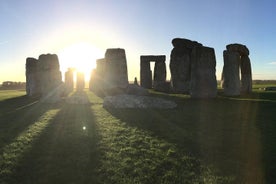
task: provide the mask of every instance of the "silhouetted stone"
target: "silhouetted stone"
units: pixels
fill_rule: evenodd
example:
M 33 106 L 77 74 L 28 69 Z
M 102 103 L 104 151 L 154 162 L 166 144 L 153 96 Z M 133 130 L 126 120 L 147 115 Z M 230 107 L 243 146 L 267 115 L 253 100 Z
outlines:
M 192 41 L 188 39 L 180 38 L 174 38 L 172 41 L 173 46 L 176 48 L 184 48 L 193 49 L 193 48 L 198 46 L 202 46 L 202 44 L 195 41 Z
M 212 98 L 216 97 L 217 93 L 217 84 L 215 72 L 216 72 L 216 62 L 215 53 L 213 48 L 205 47 L 195 47 L 192 52 L 192 56 L 191 58 L 192 62 L 191 67 L 191 89 L 190 94 L 192 98 Z
M 92 91 L 99 95 L 103 94 L 103 91 L 106 85 L 105 79 L 106 75 L 106 67 L 107 63 L 105 59 L 104 58 L 102 59 L 97 59 L 96 62 L 96 67 L 91 73 L 90 79 L 89 86 L 90 91 Z
M 123 49 L 117 48 L 119 49 L 107 49 L 105 55 L 106 65 L 106 69 L 105 78 L 106 84 L 105 88 L 108 90 L 109 89 L 118 88 L 125 89 L 128 85 L 128 81 L 127 64 L 125 52 L 125 50 Z
M 163 55 L 155 55 L 157 56 L 151 55 L 148 55 L 144 56 L 140 56 L 140 82 L 142 87 L 149 89 L 153 87 L 154 90 L 158 91 L 163 90 L 163 85 L 166 81 L 166 66 L 165 61 L 166 57 Z M 152 83 L 152 72 L 150 69 L 150 62 L 155 62 L 154 73 L 154 77 L 153 86 Z
M 171 81 L 173 88 L 174 92 L 179 93 L 189 93 L 190 89 L 191 69 L 191 59 L 189 50 L 188 50 L 184 48 L 183 49 L 179 48 L 174 48 L 171 53 L 170 67 L 171 73 Z
M 73 81 L 74 76 L 73 78 L 74 74 L 73 76 L 74 72 L 73 69 L 69 68 L 68 67 L 68 71 L 65 72 L 65 91 L 66 95 L 73 91 L 74 87 L 74 79 Z
M 222 82 L 224 90 L 225 95 L 240 95 L 240 93 L 246 93 L 244 94 L 251 93 L 252 91 L 252 74 L 250 60 L 248 56 L 249 52 L 248 48 L 244 45 L 235 43 L 236 44 L 230 44 L 226 46 L 227 50 L 223 52 L 231 53 L 231 55 L 227 54 L 227 57 L 224 57 L 224 67 L 222 76 L 223 76 Z M 241 74 L 241 84 L 240 86 L 239 70 L 238 72 L 240 66 Z M 233 65 L 235 66 L 230 66 Z
M 178 93 L 189 93 L 190 91 L 191 70 L 191 56 L 192 50 L 196 47 L 202 47 L 202 44 L 197 42 L 182 38 L 176 38 L 172 40 L 172 43 L 174 47 L 171 52 L 170 59 L 171 82 L 174 93 L 175 92 Z
M 80 72 L 77 72 L 77 76 L 76 89 L 78 91 L 83 91 L 85 86 L 85 84 L 84 73 Z
M 246 55 L 242 55 L 241 58 L 241 93 L 247 94 L 252 92 L 252 78 L 251 65 L 249 57 Z
M 105 54 L 105 58 L 103 59 L 98 59 L 97 61 L 97 65 L 96 69 L 93 73 L 93 76 L 91 76 L 90 85 L 90 89 L 100 96 L 113 95 L 125 93 L 128 85 L 127 63 L 126 59 L 125 50 L 123 49 L 117 48 L 119 49 L 107 49 Z
M 141 55 L 140 60 L 141 60 L 140 63 L 140 85 L 145 88 L 149 89 L 152 88 L 152 73 L 150 69 L 150 62 L 146 60 L 143 60 Z
M 244 45 L 236 43 L 232 44 L 230 44 L 226 46 L 227 50 L 230 51 L 235 52 L 239 52 L 240 55 L 247 55 L 247 56 L 249 55 L 249 51 L 247 47 Z
M 34 58 L 27 58 L 26 60 L 26 64 L 25 69 L 26 67 L 26 74 L 25 72 L 26 78 L 26 90 L 27 96 L 31 97 L 38 96 L 41 94 L 41 90 L 40 79 L 38 69 L 38 60 Z
M 59 67 L 59 63 L 58 56 L 55 54 L 43 54 L 39 56 L 38 62 L 38 66 L 40 78 L 41 87 L 42 99 L 40 99 L 44 102 L 54 103 L 60 101 L 61 97 L 64 92 L 64 86 L 62 82 L 62 78 L 61 73 Z
M 223 52 L 224 61 L 223 72 L 223 76 L 222 83 L 223 83 L 222 87 L 224 88 L 224 92 L 226 95 L 233 96 L 240 95 L 240 81 L 239 72 L 240 60 L 240 56 L 238 52 L 226 51 Z
M 166 82 L 166 68 L 165 61 L 159 61 L 155 62 L 154 72 L 153 89 L 157 91 L 164 91 L 164 86 Z

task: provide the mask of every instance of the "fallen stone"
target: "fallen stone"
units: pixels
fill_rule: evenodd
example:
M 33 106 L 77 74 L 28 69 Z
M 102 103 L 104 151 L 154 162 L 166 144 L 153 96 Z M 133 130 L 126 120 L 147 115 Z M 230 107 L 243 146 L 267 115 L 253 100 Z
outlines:
M 144 96 L 149 95 L 149 94 L 148 90 L 144 88 L 134 84 L 129 84 L 126 90 L 126 93 L 131 95 L 135 95 Z
M 105 97 L 104 100 L 103 107 L 106 108 L 134 108 L 145 109 L 149 108 L 164 109 L 169 109 L 176 108 L 177 106 L 177 104 L 175 102 L 159 98 L 146 96 L 128 95 L 123 94 L 125 95 L 109 96 Z

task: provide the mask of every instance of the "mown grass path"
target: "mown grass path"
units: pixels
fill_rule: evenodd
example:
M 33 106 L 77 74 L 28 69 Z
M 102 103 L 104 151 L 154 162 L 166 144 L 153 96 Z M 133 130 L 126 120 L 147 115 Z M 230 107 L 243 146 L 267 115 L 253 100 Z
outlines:
M 274 174 L 276 163 L 275 146 L 276 138 L 274 133 L 276 129 L 275 122 L 276 93 L 255 93 L 251 95 L 237 98 L 230 98 L 221 96 L 213 100 L 193 100 L 184 95 L 167 95 L 153 92 L 152 95 L 176 101 L 178 105 L 177 109 L 166 110 L 146 109 L 103 109 L 102 104 L 102 99 L 87 91 L 81 94 L 90 100 L 91 104 L 68 104 L 64 102 L 56 104 L 43 104 L 34 99 L 25 98 L 21 92 L 11 91 L 10 95 L 0 92 L 0 183 L 144 183 L 267 183 L 272 183 L 276 180 Z

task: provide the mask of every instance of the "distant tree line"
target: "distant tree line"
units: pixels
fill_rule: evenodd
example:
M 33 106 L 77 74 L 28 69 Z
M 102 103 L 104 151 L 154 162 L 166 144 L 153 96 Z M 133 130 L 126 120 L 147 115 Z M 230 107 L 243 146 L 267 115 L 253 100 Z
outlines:
M 26 82 L 19 82 L 9 81 L 6 81 L 2 82 L 2 84 L 0 88 L 3 89 L 25 89 L 26 87 Z
M 265 84 L 276 85 L 276 80 L 253 80 L 253 84 Z

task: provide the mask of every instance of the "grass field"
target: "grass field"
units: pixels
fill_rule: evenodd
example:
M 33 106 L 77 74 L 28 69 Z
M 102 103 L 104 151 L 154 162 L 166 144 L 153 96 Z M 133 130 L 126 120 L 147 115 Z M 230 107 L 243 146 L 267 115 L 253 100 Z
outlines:
M 62 102 L 55 104 L 44 104 L 34 99 L 27 98 L 24 91 L 0 91 L 0 184 L 11 183 L 36 184 L 45 183 L 109 183 L 140 183 L 144 184 L 163 183 L 276 183 L 276 92 L 258 91 L 257 87 L 253 94 L 239 97 L 226 97 L 220 92 L 216 99 L 208 100 L 196 100 L 184 95 L 173 95 L 151 92 L 151 96 L 157 96 L 175 101 L 179 106 L 175 109 L 166 110 L 146 109 L 103 109 L 102 104 L 103 100 L 87 90 L 83 93 L 92 103 L 84 105 L 68 104 Z

